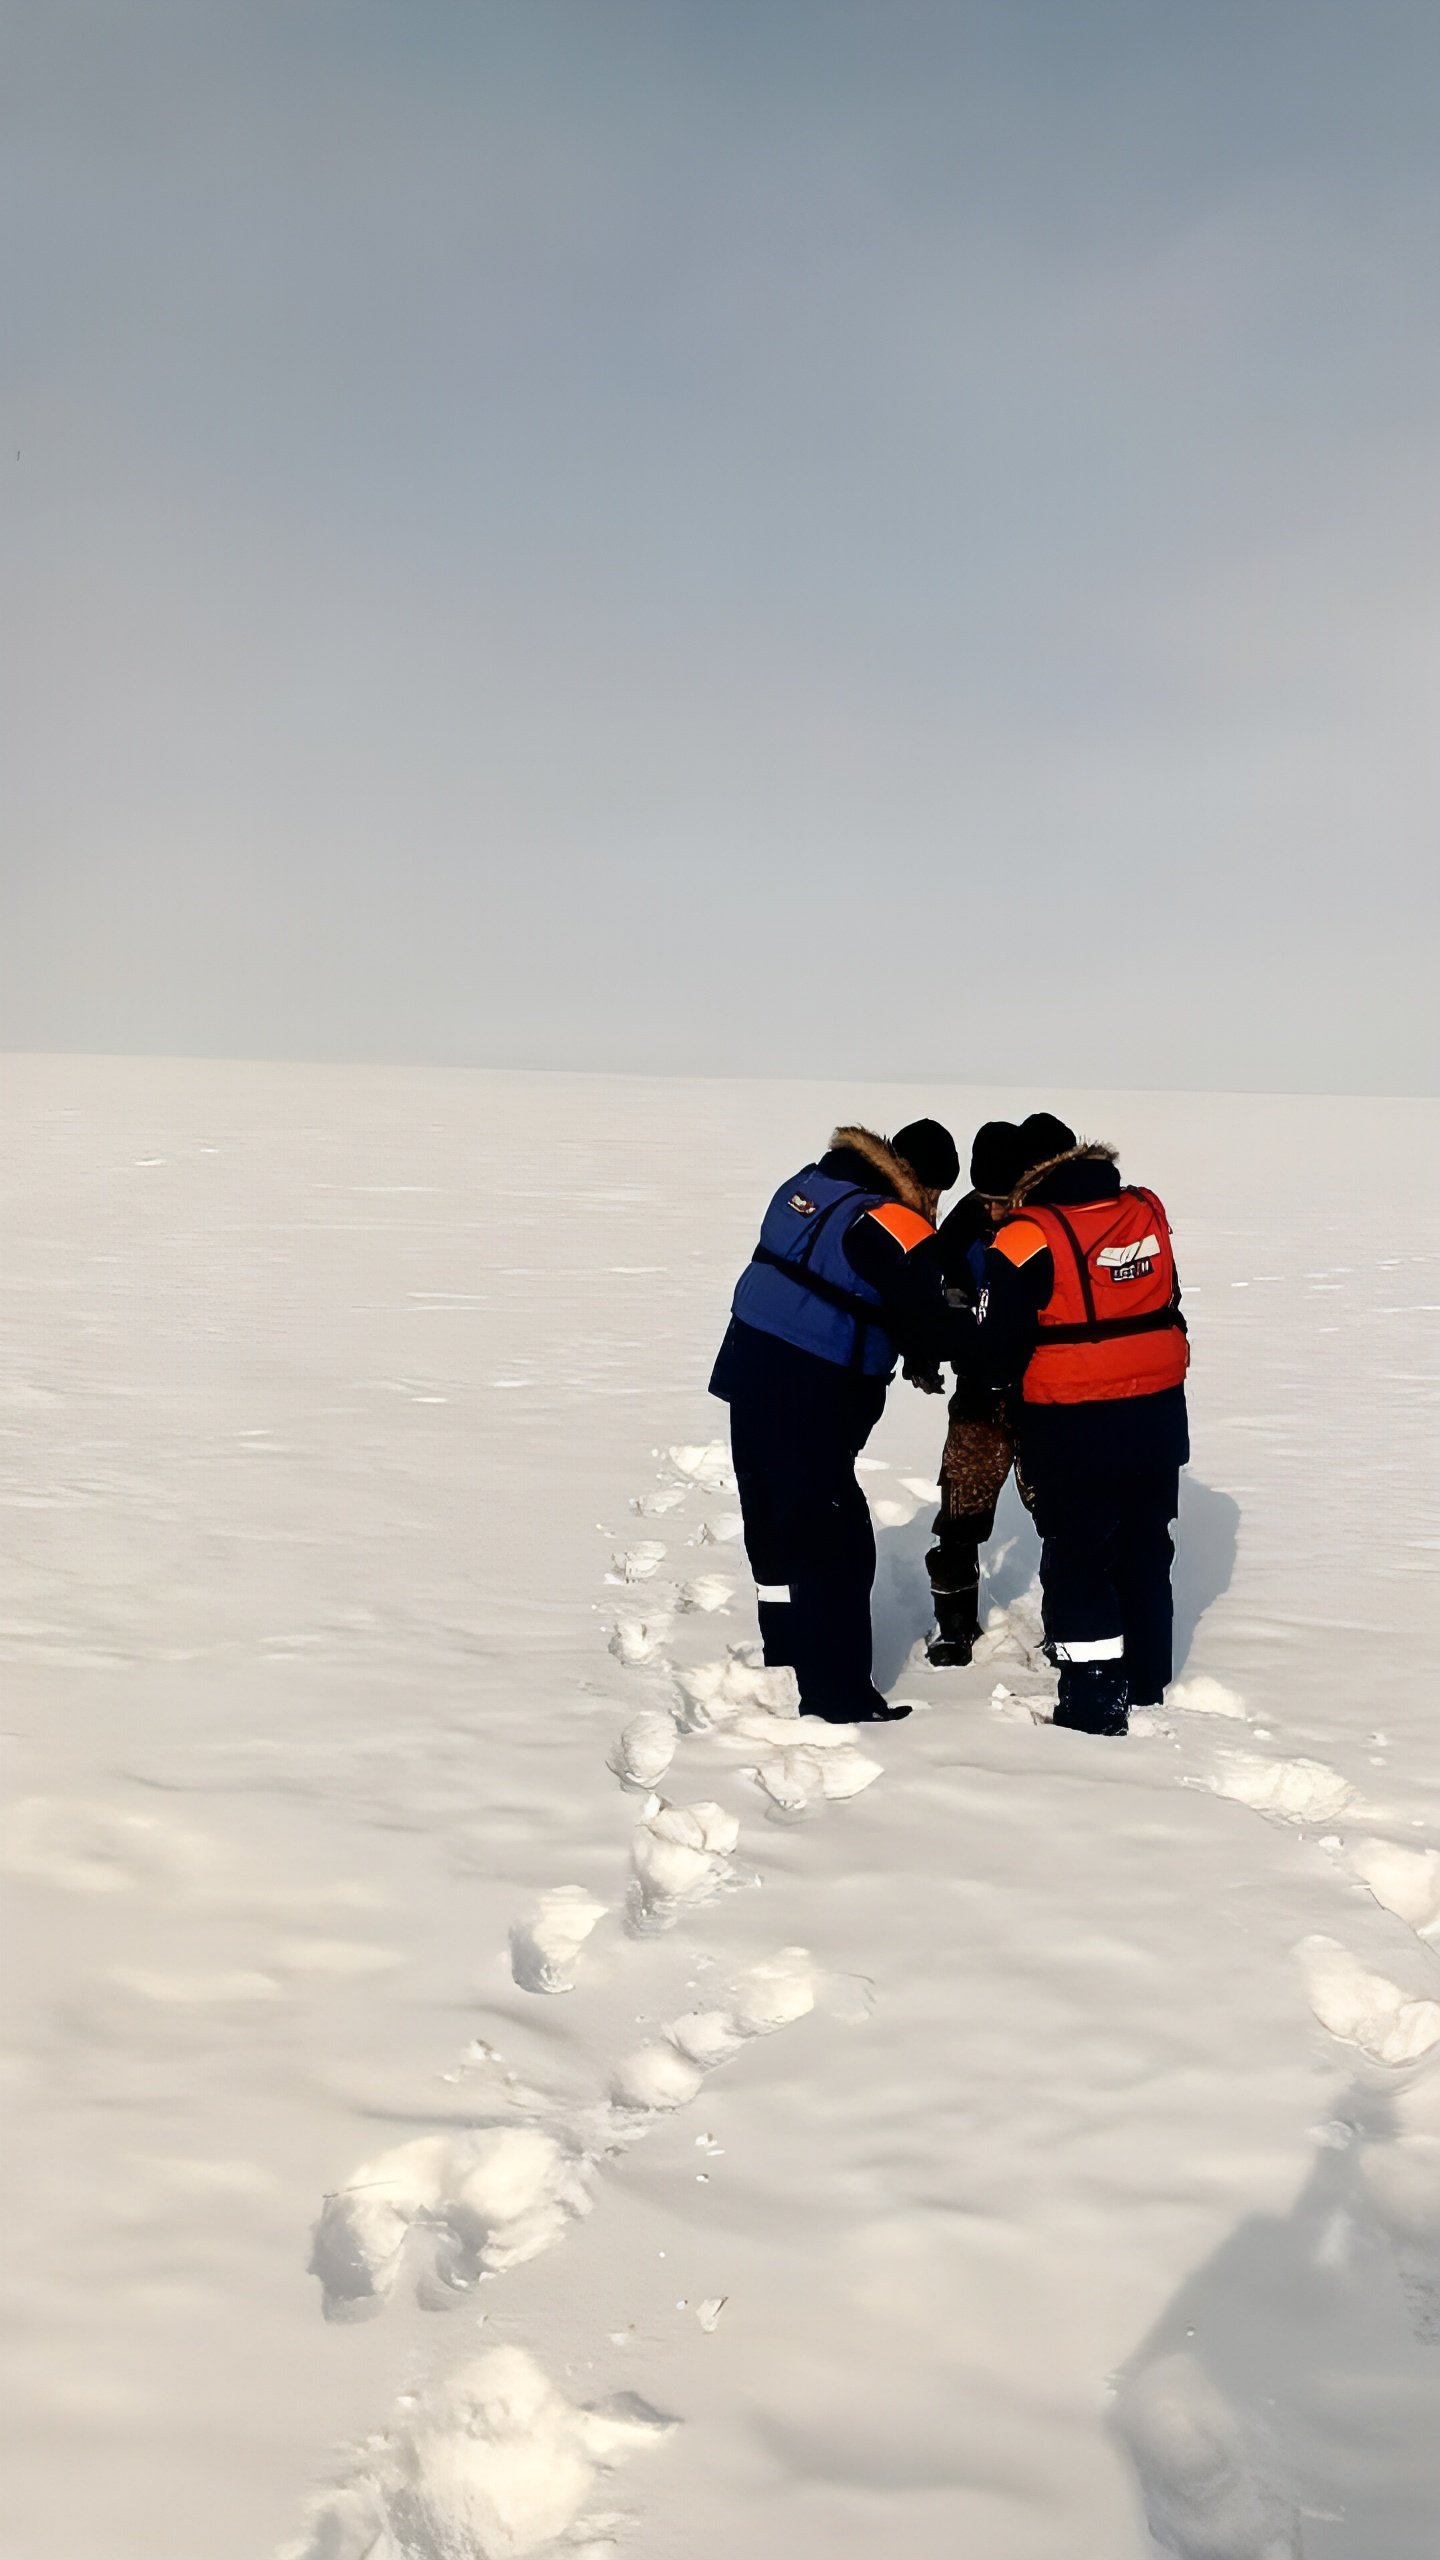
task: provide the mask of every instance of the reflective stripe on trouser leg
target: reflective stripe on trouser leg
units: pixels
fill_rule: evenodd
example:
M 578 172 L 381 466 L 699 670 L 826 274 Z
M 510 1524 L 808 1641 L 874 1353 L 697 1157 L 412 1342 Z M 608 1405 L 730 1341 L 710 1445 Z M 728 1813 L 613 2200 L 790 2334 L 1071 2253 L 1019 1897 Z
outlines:
M 794 1666 L 794 1611 L 788 1585 L 757 1585 L 757 1615 L 764 1664 L 768 1667 Z M 784 1595 L 777 1599 L 766 1597 L 771 1590 Z
M 1076 1665 L 1120 1661 L 1124 1652 L 1124 1635 L 1117 1635 L 1066 1643 L 1051 1639 L 1050 1650 L 1056 1665 Z

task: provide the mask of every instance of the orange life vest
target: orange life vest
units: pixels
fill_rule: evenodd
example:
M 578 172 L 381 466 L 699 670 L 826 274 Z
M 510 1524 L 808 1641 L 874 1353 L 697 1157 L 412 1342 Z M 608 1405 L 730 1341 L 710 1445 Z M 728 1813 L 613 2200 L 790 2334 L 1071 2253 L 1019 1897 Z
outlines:
M 1126 1187 L 1115 1197 L 1062 1207 L 1027 1205 L 1003 1224 L 995 1242 L 1007 1259 L 1020 1266 L 1044 1245 L 1052 1255 L 1055 1285 L 1039 1317 L 1039 1339 L 1024 1374 L 1022 1396 L 1029 1403 L 1063 1404 L 1125 1399 L 1157 1393 L 1182 1383 L 1188 1367 L 1188 1344 L 1176 1303 L 1176 1275 L 1168 1220 L 1158 1198 L 1150 1191 Z

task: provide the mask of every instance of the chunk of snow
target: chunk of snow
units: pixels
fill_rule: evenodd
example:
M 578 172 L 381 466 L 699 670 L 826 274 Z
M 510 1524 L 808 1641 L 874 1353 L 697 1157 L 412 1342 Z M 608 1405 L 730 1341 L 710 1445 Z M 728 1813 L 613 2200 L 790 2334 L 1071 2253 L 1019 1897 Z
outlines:
M 1239 1752 L 1226 1752 L 1210 1784 L 1214 1792 L 1258 1811 L 1305 1823 L 1329 1822 L 1353 1802 L 1354 1790 L 1340 1774 L 1323 1763 L 1305 1758 L 1274 1760 Z
M 498 2273 L 539 2256 L 559 2239 L 570 2217 L 588 2210 L 589 2196 L 579 2172 L 558 2140 L 536 2126 L 491 2126 L 457 2143 L 442 2212 L 452 2231 L 485 2270 Z
M 537 1994 L 554 1995 L 573 1990 L 579 1958 L 592 1931 L 606 1915 L 607 1906 L 579 1886 L 562 1886 L 543 1893 L 531 1914 L 511 1927 L 510 1940 L 512 1976 L 518 1987 Z
M 725 1444 L 719 1441 L 706 1444 L 684 1444 L 671 1447 L 666 1454 L 671 1467 L 686 1482 L 707 1491 L 733 1490 L 734 1481 Z
M 473 2358 L 426 2387 L 383 2439 L 368 2446 L 349 2481 L 318 2500 L 305 2535 L 285 2548 L 280 2560 L 460 2560 L 523 2560 L 573 2538 L 598 2476 L 663 2439 L 672 2426 L 644 2403 L 628 2397 L 590 2409 L 573 2406 L 522 2348 L 507 2345 Z
M 649 1663 L 660 1655 L 671 1631 L 672 1622 L 667 1613 L 639 1619 L 629 1617 L 617 1619 L 609 1640 L 608 1649 L 623 1665 L 634 1666 Z
M 612 1578 L 630 1584 L 653 1578 L 666 1554 L 664 1543 L 657 1541 L 640 1541 L 627 1548 L 617 1551 L 612 1558 Z
M 608 1764 L 625 1786 L 646 1792 L 652 1790 L 671 1765 L 679 1737 L 673 1716 L 662 1711 L 645 1711 L 630 1720 L 612 1746 Z
M 677 1597 L 679 1607 L 683 1612 L 713 1613 L 724 1607 L 733 1596 L 735 1588 L 734 1583 L 718 1575 L 698 1576 L 680 1587 Z
M 1237 1692 L 1209 1675 L 1197 1675 L 1191 1679 L 1172 1682 L 1165 1692 L 1165 1705 L 1169 1708 L 1230 1719 L 1244 1719 L 1245 1702 Z
M 685 1807 L 662 1803 L 639 1823 L 632 1842 L 632 1917 L 652 1927 L 668 1927 L 682 1905 L 708 1897 L 724 1878 L 739 1837 L 738 1819 L 719 1805 L 708 1801 Z
M 1407 1993 L 1385 1977 L 1368 1971 L 1348 1949 L 1329 1937 L 1318 1935 L 1303 1940 L 1299 1951 L 1306 1973 L 1311 2005 L 1318 2020 L 1334 2037 L 1354 2044 L 1372 2060 L 1390 2066 L 1415 2060 L 1440 2043 L 1440 2001 Z
M 320 2279 L 326 2318 L 357 2317 L 380 2306 L 398 2282 L 405 2239 L 419 2216 L 436 2211 L 444 2197 L 450 2158 L 450 2138 L 432 2134 L 401 2145 L 356 2169 L 346 2186 L 327 2197 L 313 2237 L 310 2271 Z
M 1366 1885 L 1377 1901 L 1421 1936 L 1440 1931 L 1440 1850 L 1412 1849 L 1378 1840 L 1360 1842 L 1349 1851 L 1346 1862 L 1353 1873 Z
M 612 2082 L 612 2094 L 619 2105 L 636 2110 L 669 2111 L 688 2103 L 699 2092 L 703 2075 L 700 2065 L 669 2041 L 656 2041 L 640 2047 L 618 2066 Z

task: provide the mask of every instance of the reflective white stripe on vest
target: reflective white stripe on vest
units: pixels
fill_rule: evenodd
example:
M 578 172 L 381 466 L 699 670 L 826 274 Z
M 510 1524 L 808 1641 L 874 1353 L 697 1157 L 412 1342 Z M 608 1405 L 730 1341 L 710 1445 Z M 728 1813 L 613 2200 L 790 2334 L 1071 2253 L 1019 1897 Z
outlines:
M 778 1604 L 788 1604 L 791 1600 L 791 1590 L 789 1585 L 764 1585 L 756 1583 L 756 1598 L 759 1603 Z
M 1158 1237 L 1152 1231 L 1139 1241 L 1118 1247 L 1106 1247 L 1100 1250 L 1096 1258 L 1100 1265 L 1112 1268 L 1129 1266 L 1139 1260 L 1158 1258 L 1160 1247 Z
M 1057 1664 L 1074 1665 L 1121 1659 L 1124 1648 L 1123 1634 L 1115 1636 L 1066 1644 L 1055 1641 L 1051 1649 Z

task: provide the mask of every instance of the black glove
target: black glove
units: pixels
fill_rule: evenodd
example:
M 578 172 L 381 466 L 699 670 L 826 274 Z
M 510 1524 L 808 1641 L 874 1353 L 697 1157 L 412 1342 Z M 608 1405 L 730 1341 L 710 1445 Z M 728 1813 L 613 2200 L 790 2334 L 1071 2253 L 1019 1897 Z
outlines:
M 942 1395 L 946 1393 L 945 1381 L 938 1367 L 929 1369 L 908 1360 L 904 1363 L 903 1374 L 905 1380 L 925 1393 Z

